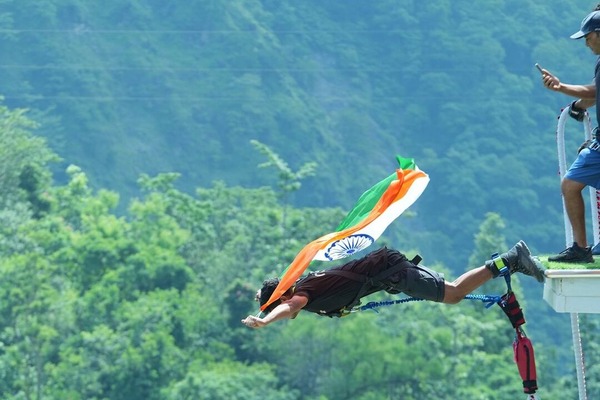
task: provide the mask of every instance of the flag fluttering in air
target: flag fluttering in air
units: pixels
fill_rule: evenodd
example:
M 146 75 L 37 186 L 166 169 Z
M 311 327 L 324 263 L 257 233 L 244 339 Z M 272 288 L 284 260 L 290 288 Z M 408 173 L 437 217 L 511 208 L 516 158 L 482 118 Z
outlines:
M 313 260 L 331 261 L 347 257 L 367 248 L 378 239 L 389 225 L 420 197 L 429 182 L 429 176 L 418 168 L 413 159 L 397 157 L 399 168 L 392 174 L 362 194 L 356 204 L 334 232 L 325 235 L 311 242 L 302 249 L 281 276 L 279 284 L 267 302 L 260 308 L 263 311 L 289 289 L 304 272 Z

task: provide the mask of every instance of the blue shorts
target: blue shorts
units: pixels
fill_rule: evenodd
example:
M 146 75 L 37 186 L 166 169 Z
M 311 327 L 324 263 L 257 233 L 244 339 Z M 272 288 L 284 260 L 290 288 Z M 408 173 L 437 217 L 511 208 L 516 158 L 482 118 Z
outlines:
M 576 159 L 565 174 L 565 178 L 599 189 L 600 189 L 600 151 L 592 150 L 586 148 L 581 151 Z

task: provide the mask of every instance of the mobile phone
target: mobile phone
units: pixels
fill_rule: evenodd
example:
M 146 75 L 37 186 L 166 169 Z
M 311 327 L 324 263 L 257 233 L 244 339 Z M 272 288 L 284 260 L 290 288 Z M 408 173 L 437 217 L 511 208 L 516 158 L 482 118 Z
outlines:
M 537 63 L 535 63 L 535 67 L 539 70 L 540 73 L 543 73 L 541 66 Z

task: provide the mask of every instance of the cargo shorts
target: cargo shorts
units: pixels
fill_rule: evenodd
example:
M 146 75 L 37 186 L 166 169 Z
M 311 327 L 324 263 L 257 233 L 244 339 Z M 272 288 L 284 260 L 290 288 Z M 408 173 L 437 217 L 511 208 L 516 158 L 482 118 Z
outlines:
M 408 260 L 403 254 L 395 250 L 388 250 L 388 263 L 389 267 L 401 265 L 399 272 L 395 273 L 383 282 L 386 286 L 386 292 L 393 294 L 403 293 L 411 297 L 438 302 L 443 302 L 445 291 L 445 282 L 444 275 L 422 265 L 416 265 Z

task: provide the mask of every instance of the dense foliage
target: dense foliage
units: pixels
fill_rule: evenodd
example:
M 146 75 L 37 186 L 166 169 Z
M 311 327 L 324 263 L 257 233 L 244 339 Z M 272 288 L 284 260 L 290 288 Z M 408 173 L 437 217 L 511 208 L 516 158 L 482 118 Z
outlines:
M 570 82 L 590 82 L 594 58 L 581 42 L 567 39 L 594 5 L 567 2 L 434 0 L 318 1 L 245 0 L 188 2 L 155 1 L 0 0 L 0 148 L 0 394 L 6 399 L 303 399 L 462 398 L 485 399 L 521 397 L 519 377 L 510 355 L 511 331 L 499 311 L 468 303 L 452 307 L 429 304 L 416 304 L 340 320 L 321 319 L 310 315 L 258 332 L 248 331 L 238 321 L 257 307 L 251 301 L 256 285 L 266 276 L 279 274 L 305 243 L 334 228 L 362 190 L 394 169 L 394 155 L 412 156 L 431 177 L 431 185 L 406 217 L 390 229 L 382 242 L 425 257 L 426 263 L 455 276 L 521 237 L 536 251 L 555 252 L 565 245 L 554 141 L 555 117 L 570 100 L 541 87 L 535 61 Z M 521 279 L 517 283 L 528 318 L 527 330 L 535 344 L 544 398 L 575 398 L 568 316 L 555 314 L 541 299 L 540 285 Z M 598 321 L 588 315 L 583 318 L 590 366 L 598 364 Z M 575 151 L 581 139 L 581 126 L 570 120 L 568 147 Z M 590 398 L 599 397 L 599 371 L 592 366 L 588 386 Z M 502 292 L 501 282 L 493 282 L 486 289 Z
M 92 191 L 83 170 L 73 165 L 68 168 L 69 182 L 57 186 L 48 181 L 48 162 L 56 158 L 43 141 L 27 132 L 33 127 L 22 111 L 2 108 L 1 147 L 28 148 L 9 174 L 2 175 L 3 199 L 0 264 L 0 390 L 3 399 L 261 399 L 290 400 L 466 398 L 479 399 L 516 398 L 522 394 L 520 378 L 512 359 L 513 330 L 498 307 L 487 310 L 479 303 L 464 302 L 456 306 L 420 303 L 337 319 L 306 315 L 254 332 L 241 325 L 240 318 L 257 310 L 252 300 L 256 285 L 266 276 L 278 274 L 304 243 L 321 233 L 324 226 L 334 226 L 343 214 L 339 209 L 294 208 L 283 201 L 285 188 L 294 189 L 292 176 L 301 179 L 271 149 L 260 147 L 271 161 L 278 161 L 282 189 L 234 187 L 219 183 L 190 195 L 174 188 L 178 174 L 142 175 L 139 182 L 143 195 L 129 203 L 127 218 L 114 214 L 119 195 L 107 190 Z M 573 367 L 559 367 L 560 356 L 551 341 L 536 343 L 540 387 L 547 398 L 574 398 Z M 503 223 L 497 214 L 489 214 L 476 237 L 473 259 L 478 261 L 499 245 L 504 247 Z M 38 171 L 36 185 L 22 185 L 15 177 L 33 169 Z M 596 319 L 584 324 L 585 339 L 595 340 L 598 330 Z M 531 326 L 561 324 L 559 316 L 532 319 Z M 598 395 L 597 370 L 590 368 L 590 396 Z M 593 342 L 585 355 L 593 366 L 600 354 Z M 503 282 L 491 282 L 486 289 L 496 293 L 503 292 Z M 7 171 L 12 159 L 0 159 L 0 168 Z M 515 290 L 523 294 L 520 278 L 514 280 Z M 442 264 L 434 267 L 451 275 Z

